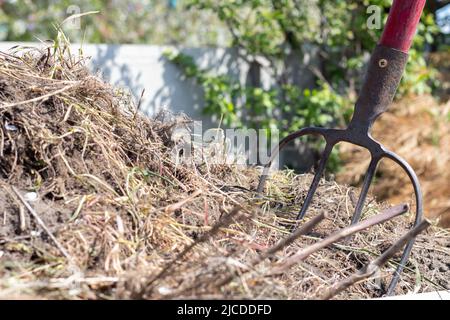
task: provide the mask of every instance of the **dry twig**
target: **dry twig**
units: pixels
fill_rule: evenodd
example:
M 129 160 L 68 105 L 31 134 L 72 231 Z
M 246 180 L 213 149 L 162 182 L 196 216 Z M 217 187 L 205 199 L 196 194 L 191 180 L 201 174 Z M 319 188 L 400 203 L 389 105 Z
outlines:
M 357 283 L 365 280 L 371 277 L 376 274 L 379 269 L 411 240 L 415 238 L 419 234 L 425 230 L 430 226 L 430 222 L 424 220 L 418 225 L 412 229 L 376 259 L 367 265 L 356 273 L 344 280 L 338 283 L 331 288 L 326 294 L 321 297 L 321 299 L 327 300 L 332 298 L 343 291 L 347 289 L 351 286 Z
M 323 240 L 316 243 L 298 252 L 297 253 L 281 262 L 279 266 L 276 267 L 272 274 L 281 273 L 293 265 L 305 259 L 310 255 L 340 240 L 358 232 L 373 226 L 387 221 L 402 214 L 406 213 L 409 209 L 408 205 L 400 205 L 388 209 L 377 215 L 338 231 Z

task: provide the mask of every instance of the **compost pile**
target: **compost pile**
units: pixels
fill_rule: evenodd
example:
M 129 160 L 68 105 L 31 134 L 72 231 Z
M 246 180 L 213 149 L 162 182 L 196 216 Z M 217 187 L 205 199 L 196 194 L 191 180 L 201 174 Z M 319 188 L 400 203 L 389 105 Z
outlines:
M 334 284 L 352 274 L 377 256 L 410 228 L 413 214 L 404 215 L 314 253 L 304 261 L 279 274 L 271 272 L 279 261 L 349 224 L 354 207 L 357 190 L 332 182 L 322 181 L 307 218 L 300 226 L 322 213 L 327 215 L 311 232 L 300 237 L 272 255 L 257 261 L 263 252 L 291 233 L 295 215 L 307 192 L 311 175 L 296 175 L 291 171 L 276 171 L 267 184 L 265 196 L 260 197 L 254 192 L 261 169 L 211 163 L 206 156 L 202 162 L 177 164 L 172 153 L 177 143 L 172 134 L 175 128 L 187 125 L 190 119 L 165 113 L 151 119 L 142 115 L 130 96 L 104 82 L 86 69 L 83 58 L 74 58 L 68 46 L 58 43 L 42 49 L 17 48 L 7 53 L 0 53 L 0 298 L 108 299 L 122 298 L 172 299 L 177 298 L 249 298 L 310 299 L 319 298 Z M 450 240 L 448 231 L 433 227 L 420 235 L 397 289 L 397 294 L 448 289 Z M 382 293 L 397 264 L 392 261 L 373 279 L 356 284 L 334 298 L 351 299 L 377 297 Z M 364 212 L 365 219 L 390 206 L 370 200 Z

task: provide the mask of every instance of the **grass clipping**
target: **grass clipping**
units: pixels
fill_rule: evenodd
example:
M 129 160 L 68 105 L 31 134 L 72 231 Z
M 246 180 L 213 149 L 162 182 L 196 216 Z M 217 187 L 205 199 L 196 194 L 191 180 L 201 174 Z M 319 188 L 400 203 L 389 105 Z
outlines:
M 339 229 L 348 225 L 355 205 L 355 190 L 332 182 L 322 181 L 304 223 L 324 211 L 328 216 L 312 232 L 299 238 L 276 253 L 255 264 L 260 254 L 288 235 L 296 212 L 306 195 L 311 179 L 311 175 L 296 175 L 290 171 L 278 171 L 268 182 L 264 198 L 254 193 L 260 169 L 210 164 L 206 157 L 201 164 L 195 163 L 178 166 L 173 162 L 172 151 L 176 143 L 172 138 L 173 129 L 190 121 L 185 118 L 162 115 L 152 119 L 140 115 L 132 99 L 88 72 L 82 59 L 75 59 L 68 46 L 54 45 L 44 49 L 22 49 L 0 54 L 0 298 L 29 297 L 69 299 L 147 298 L 152 299 L 191 298 L 243 298 L 312 299 L 320 297 L 332 285 L 350 275 L 374 258 L 408 230 L 413 216 L 407 215 L 360 233 L 348 240 L 319 251 L 279 275 L 271 272 L 277 262 Z M 397 288 L 397 294 L 448 289 L 449 269 L 449 232 L 433 227 L 418 238 L 413 254 Z M 397 262 L 391 261 L 375 278 L 353 286 L 336 297 L 344 300 L 377 297 L 389 281 Z M 365 209 L 364 218 L 373 215 L 388 206 L 378 204 L 371 199 Z

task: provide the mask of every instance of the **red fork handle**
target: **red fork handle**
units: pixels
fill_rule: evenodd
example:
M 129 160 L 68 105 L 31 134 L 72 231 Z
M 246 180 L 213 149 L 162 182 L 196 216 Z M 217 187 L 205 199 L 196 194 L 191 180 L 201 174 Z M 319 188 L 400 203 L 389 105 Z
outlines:
M 399 50 L 403 52 L 408 53 L 412 43 L 413 38 L 416 32 L 418 24 L 426 2 L 426 0 L 394 0 L 393 4 L 390 10 L 389 16 L 382 36 L 380 42 L 381 45 Z
M 411 46 L 426 0 L 394 0 L 381 40 L 372 55 L 361 92 L 355 107 L 354 114 L 348 128 L 356 128 L 360 131 L 369 131 L 373 123 L 381 114 L 387 110 L 393 99 L 396 91 L 403 75 L 408 58 L 408 52 Z

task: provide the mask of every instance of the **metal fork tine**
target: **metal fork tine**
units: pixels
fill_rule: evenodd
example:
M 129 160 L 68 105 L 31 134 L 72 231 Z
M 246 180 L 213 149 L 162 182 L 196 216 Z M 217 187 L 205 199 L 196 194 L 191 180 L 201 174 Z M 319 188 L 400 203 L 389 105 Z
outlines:
M 366 174 L 364 180 L 355 210 L 352 220 L 351 224 L 355 224 L 359 222 L 366 198 L 377 167 L 379 160 L 379 158 L 372 158 Z
M 321 159 L 319 163 L 319 166 L 316 172 L 313 180 L 310 187 L 305 200 L 299 213 L 296 219 L 298 220 L 303 219 L 319 184 L 320 180 L 325 168 L 327 162 L 333 148 L 332 144 L 327 143 L 327 144 L 324 151 L 323 151 Z
M 414 226 L 419 225 L 423 218 L 423 198 L 418 178 L 416 174 L 409 164 L 403 159 L 394 153 L 387 151 L 384 156 L 392 160 L 398 164 L 408 175 L 413 186 L 416 200 L 416 213 L 415 217 Z M 402 272 L 407 262 L 413 246 L 415 239 L 412 239 L 408 244 L 404 250 L 403 254 L 392 279 L 387 290 L 386 296 L 389 296 L 393 294 Z
M 407 263 L 413 247 L 415 241 L 414 237 L 407 245 L 405 248 L 399 263 L 398 264 L 397 268 L 394 273 L 394 275 L 386 291 L 386 296 L 391 296 L 394 292 L 398 282 L 400 280 L 400 276 L 403 270 Z
M 326 129 L 313 127 L 307 127 L 290 134 L 280 141 L 278 145 L 272 150 L 271 156 L 268 162 L 265 166 L 261 175 L 257 189 L 257 193 L 262 193 L 272 165 L 272 163 L 275 158 L 279 153 L 287 144 L 293 140 L 306 135 L 320 135 L 324 136 L 327 131 Z

